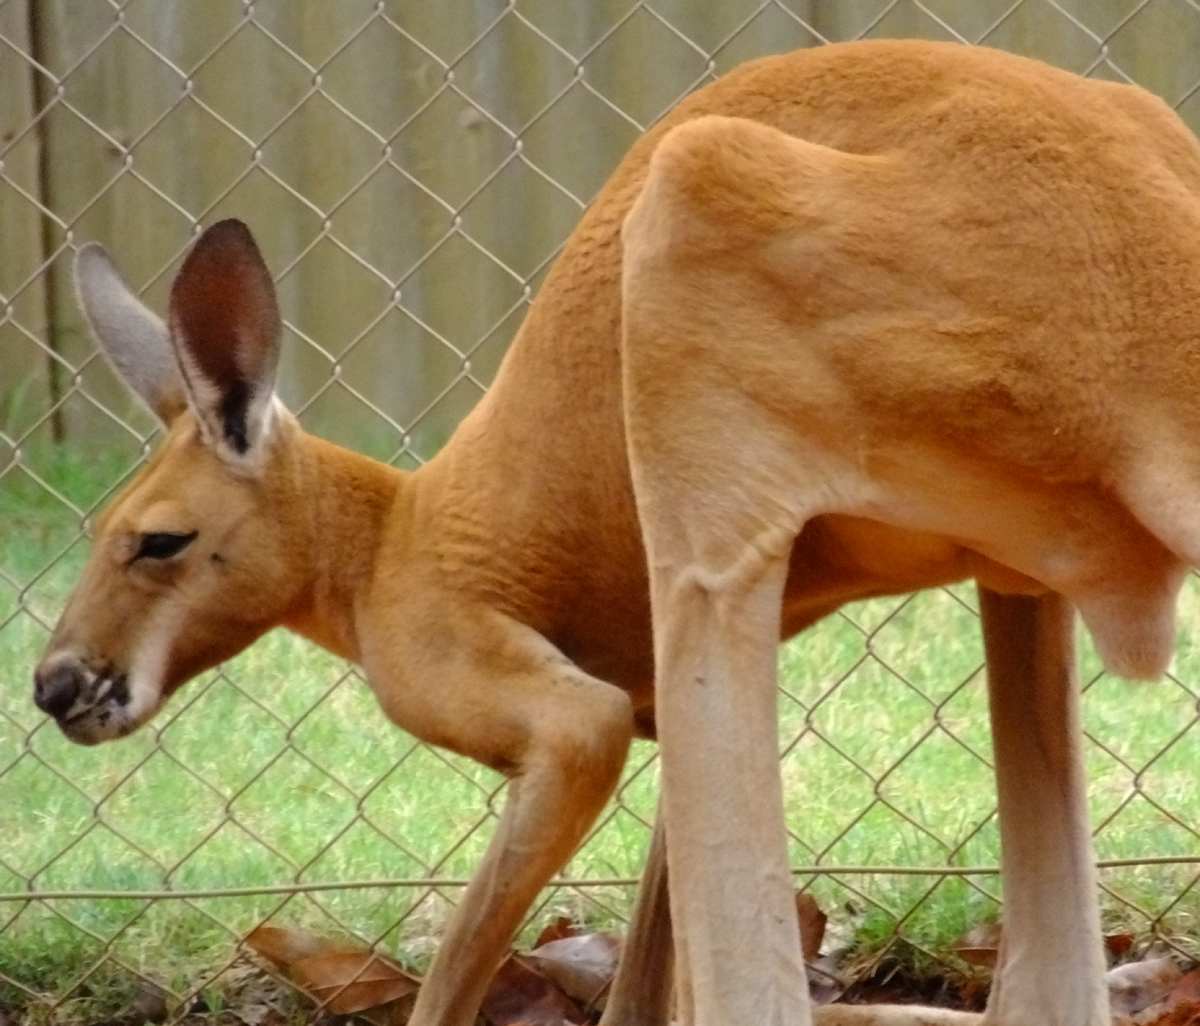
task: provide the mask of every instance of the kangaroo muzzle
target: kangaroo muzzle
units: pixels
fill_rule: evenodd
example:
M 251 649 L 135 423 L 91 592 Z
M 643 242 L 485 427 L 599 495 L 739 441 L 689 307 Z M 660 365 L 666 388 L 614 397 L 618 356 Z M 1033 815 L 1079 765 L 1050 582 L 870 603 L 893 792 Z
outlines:
M 128 733 L 130 694 L 126 675 L 111 665 L 95 668 L 75 652 L 56 652 L 45 656 L 34 673 L 34 701 L 38 708 L 55 719 L 59 727 L 70 740 L 83 744 L 93 744 Z

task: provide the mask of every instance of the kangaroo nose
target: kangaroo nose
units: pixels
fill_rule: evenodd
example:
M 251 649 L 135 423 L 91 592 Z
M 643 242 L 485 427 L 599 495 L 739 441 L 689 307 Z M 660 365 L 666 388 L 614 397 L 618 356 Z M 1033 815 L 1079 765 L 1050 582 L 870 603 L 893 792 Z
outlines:
M 67 713 L 76 702 L 86 679 L 85 671 L 74 658 L 67 658 L 45 663 L 35 671 L 34 701 L 41 710 L 58 720 Z

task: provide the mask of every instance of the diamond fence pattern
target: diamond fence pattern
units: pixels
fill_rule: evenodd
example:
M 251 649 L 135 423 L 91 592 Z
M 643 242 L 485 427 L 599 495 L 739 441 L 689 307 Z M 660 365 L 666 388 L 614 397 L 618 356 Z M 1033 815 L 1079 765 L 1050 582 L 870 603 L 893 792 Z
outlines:
M 1137 82 L 1161 94 L 1195 129 L 1200 123 L 1200 4 L 1191 0 L 810 0 L 447 0 L 443 3 L 129 0 L 0 0 L 0 632 L 0 1001 L 63 1022 L 86 1014 L 87 1001 L 154 982 L 181 1012 L 249 984 L 241 936 L 264 919 L 362 939 L 421 964 L 488 838 L 502 788 L 498 777 L 468 762 L 417 744 L 384 721 L 354 668 L 289 638 L 273 636 L 186 689 L 151 729 L 100 751 L 70 748 L 28 702 L 28 675 L 83 559 L 88 522 L 148 455 L 157 431 L 94 352 L 70 295 L 70 258 L 84 240 L 104 240 L 152 305 L 163 308 L 167 283 L 201 224 L 236 214 L 252 223 L 277 278 L 288 333 L 279 389 L 311 430 L 407 468 L 429 457 L 483 392 L 545 272 L 584 208 L 630 143 L 681 96 L 749 57 L 857 37 L 916 36 L 1009 48 L 1091 76 Z M 974 593 L 959 588 L 848 608 L 781 653 L 781 741 L 796 878 L 832 910 L 837 937 L 867 939 L 885 957 L 907 944 L 944 959 L 947 940 L 999 912 L 993 790 Z M 1086 649 L 1088 757 L 1109 924 L 1195 952 L 1200 931 L 1200 748 L 1200 589 L 1185 592 L 1176 672 L 1157 688 L 1135 688 L 1104 676 Z M 656 778 L 653 748 L 641 745 L 594 836 L 531 914 L 531 924 L 560 913 L 611 926 L 626 916 L 652 823 Z

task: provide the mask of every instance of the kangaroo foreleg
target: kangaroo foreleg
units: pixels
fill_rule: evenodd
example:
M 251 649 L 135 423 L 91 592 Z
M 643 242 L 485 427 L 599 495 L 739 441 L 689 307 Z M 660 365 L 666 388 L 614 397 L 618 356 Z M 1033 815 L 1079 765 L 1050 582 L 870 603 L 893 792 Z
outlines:
M 506 804 L 485 855 L 448 924 L 441 947 L 422 986 L 410 1022 L 411 1026 L 472 1026 L 491 979 L 535 897 L 574 852 L 615 788 L 633 732 L 632 712 L 625 694 L 565 664 L 543 662 L 532 672 L 510 680 L 489 680 L 485 689 L 474 689 L 474 707 L 459 722 L 473 722 L 523 738 L 522 750 L 510 781 Z

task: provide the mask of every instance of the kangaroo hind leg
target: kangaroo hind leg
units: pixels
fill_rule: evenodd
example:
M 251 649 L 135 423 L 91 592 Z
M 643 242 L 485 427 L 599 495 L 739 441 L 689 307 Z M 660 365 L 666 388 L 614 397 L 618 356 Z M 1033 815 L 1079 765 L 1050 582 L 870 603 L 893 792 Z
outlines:
M 688 1026 L 812 1026 L 793 898 L 778 760 L 776 667 L 783 592 L 793 543 L 808 517 L 861 504 L 865 492 L 861 476 L 841 453 L 852 411 L 834 400 L 837 379 L 807 335 L 780 323 L 746 272 L 748 235 L 775 222 L 720 215 L 715 206 L 741 203 L 744 179 L 722 175 L 722 160 L 740 158 L 739 139 L 747 132 L 766 165 L 792 159 L 793 139 L 738 119 L 704 118 L 671 131 L 656 150 L 646 183 L 625 224 L 622 299 L 624 402 L 631 472 L 649 565 L 656 668 L 656 702 L 676 965 L 678 1020 Z M 784 215 L 781 196 L 771 195 L 764 209 L 752 201 L 749 210 Z

